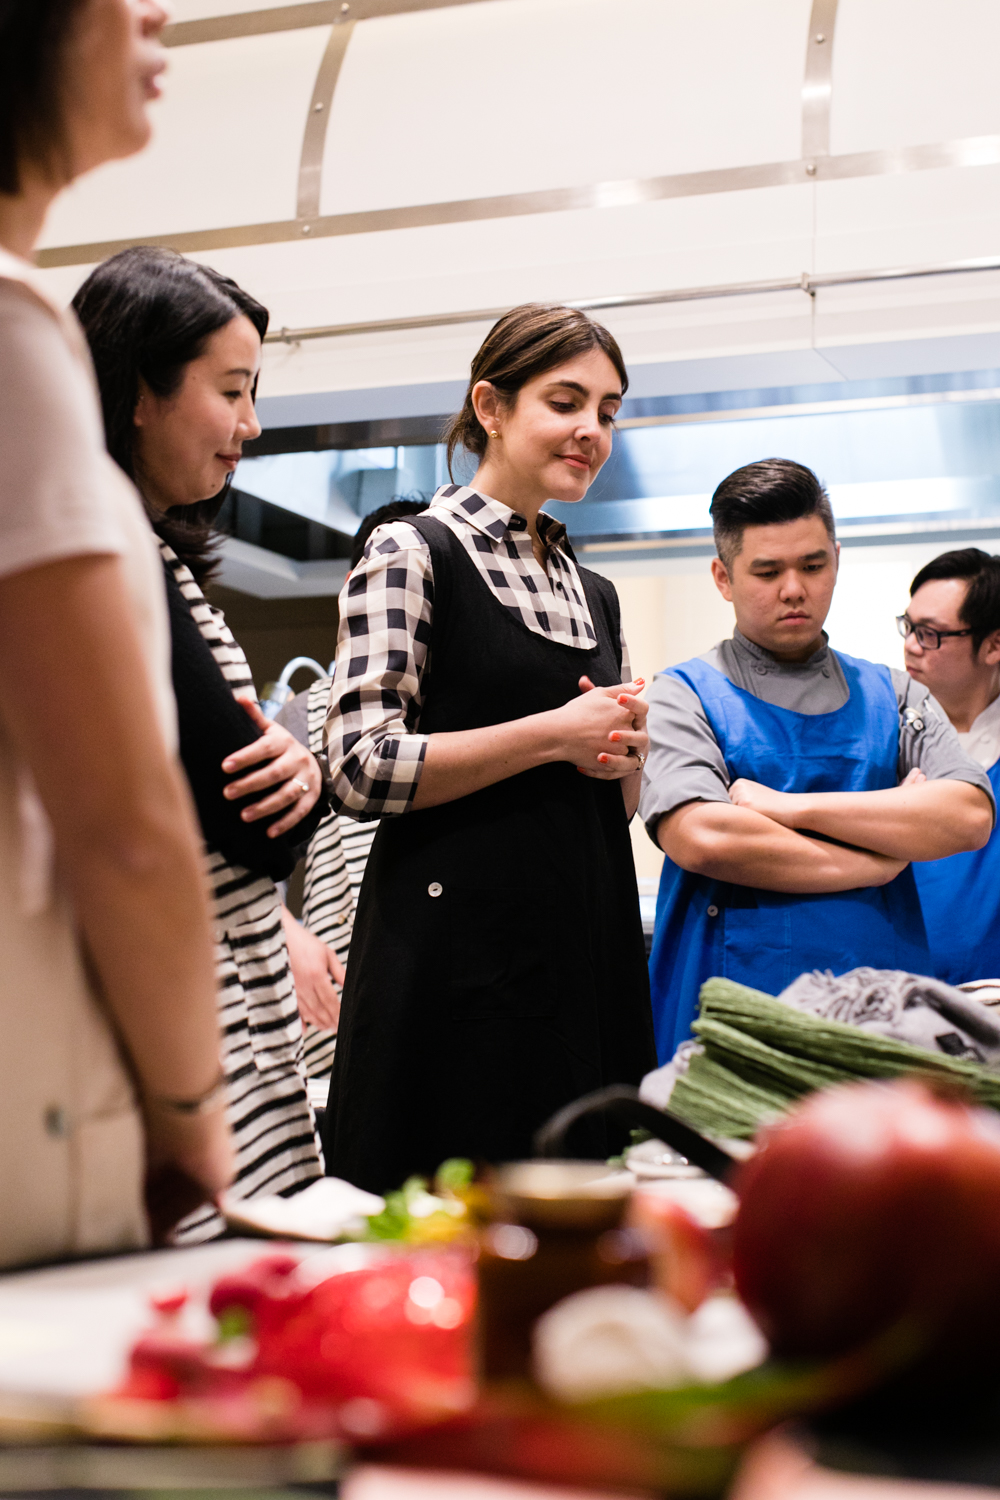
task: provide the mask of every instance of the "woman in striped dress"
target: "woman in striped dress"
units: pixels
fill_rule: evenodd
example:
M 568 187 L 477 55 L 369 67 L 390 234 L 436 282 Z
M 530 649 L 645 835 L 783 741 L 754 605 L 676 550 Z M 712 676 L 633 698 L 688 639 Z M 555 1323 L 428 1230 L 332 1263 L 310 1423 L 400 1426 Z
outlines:
M 329 810 L 309 841 L 305 855 L 301 927 L 306 941 L 319 940 L 310 951 L 304 951 L 296 969 L 296 981 L 304 1027 L 304 1064 L 308 1079 L 328 1085 L 335 1055 L 339 1009 L 339 986 L 343 983 L 358 896 L 371 846 L 378 825 L 377 821 L 360 824 Z M 286 705 L 276 719 L 315 754 L 325 759 L 324 736 L 332 679 L 324 676 Z M 325 1108 L 326 1092 L 317 1092 L 312 1101 Z M 296 952 L 286 919 L 286 934 L 295 964 Z M 302 1003 L 304 991 L 313 999 L 311 1008 Z M 321 1003 L 328 1013 L 325 1020 L 318 1014 Z
M 170 609 L 174 683 L 180 728 L 180 752 L 201 821 L 214 909 L 218 994 L 236 1174 L 231 1192 L 238 1197 L 294 1193 L 323 1174 L 302 1062 L 303 1036 L 275 881 L 286 878 L 327 809 L 316 757 L 259 712 L 246 660 L 219 611 L 207 602 L 200 586 L 212 570 L 212 529 L 245 441 L 260 434 L 253 406 L 267 312 L 232 282 L 171 252 L 145 247 L 124 251 L 93 271 L 73 300 L 95 359 L 109 450 L 140 490 L 160 543 Z M 177 1237 L 186 1241 L 210 1238 L 222 1229 L 215 1210 L 202 1210 L 183 1225 Z

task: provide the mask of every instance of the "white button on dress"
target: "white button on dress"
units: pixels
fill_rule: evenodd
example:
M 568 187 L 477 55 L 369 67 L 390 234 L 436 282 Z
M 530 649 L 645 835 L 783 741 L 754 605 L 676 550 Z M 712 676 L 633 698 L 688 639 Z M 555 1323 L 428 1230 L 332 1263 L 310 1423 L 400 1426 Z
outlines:
M 441 884 L 437 882 L 432 882 L 428 887 L 428 895 L 433 898 L 439 897 L 443 893 L 443 888 Z

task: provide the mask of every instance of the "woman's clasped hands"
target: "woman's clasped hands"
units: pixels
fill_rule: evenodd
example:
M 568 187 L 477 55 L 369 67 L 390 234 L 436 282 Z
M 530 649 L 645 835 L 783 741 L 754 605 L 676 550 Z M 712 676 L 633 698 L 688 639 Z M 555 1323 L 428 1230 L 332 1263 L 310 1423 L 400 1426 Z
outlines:
M 559 758 L 572 762 L 582 774 L 598 779 L 619 780 L 629 777 L 640 769 L 648 752 L 649 743 L 646 727 L 648 705 L 639 695 L 644 685 L 643 679 L 608 687 L 597 687 L 586 675 L 579 679 L 580 695 L 553 713 L 561 739 Z

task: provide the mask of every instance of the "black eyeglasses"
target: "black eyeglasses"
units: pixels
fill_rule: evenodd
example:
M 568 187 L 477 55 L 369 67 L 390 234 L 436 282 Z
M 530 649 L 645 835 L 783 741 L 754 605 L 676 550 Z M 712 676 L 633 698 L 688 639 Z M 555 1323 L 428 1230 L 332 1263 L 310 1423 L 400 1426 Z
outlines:
M 912 633 L 922 648 L 930 650 L 939 649 L 943 638 L 968 636 L 973 633 L 971 629 L 948 631 L 941 631 L 925 625 L 915 625 L 906 614 L 896 617 L 897 627 L 900 635 L 906 639 Z

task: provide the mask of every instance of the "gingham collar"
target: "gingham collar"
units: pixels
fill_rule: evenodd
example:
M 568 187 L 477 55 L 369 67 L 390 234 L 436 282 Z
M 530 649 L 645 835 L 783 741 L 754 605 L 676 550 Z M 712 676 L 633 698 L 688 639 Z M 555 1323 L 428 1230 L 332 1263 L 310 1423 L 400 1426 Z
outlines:
M 451 484 L 441 487 L 432 498 L 431 507 L 443 507 L 460 516 L 473 527 L 495 542 L 501 542 L 510 535 L 527 532 L 527 520 L 510 507 L 469 487 Z M 566 540 L 567 532 L 564 524 L 541 511 L 537 520 L 538 533 L 547 548 L 559 547 Z

